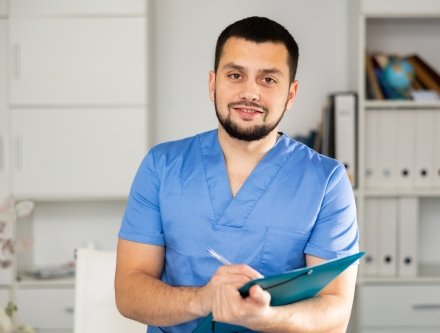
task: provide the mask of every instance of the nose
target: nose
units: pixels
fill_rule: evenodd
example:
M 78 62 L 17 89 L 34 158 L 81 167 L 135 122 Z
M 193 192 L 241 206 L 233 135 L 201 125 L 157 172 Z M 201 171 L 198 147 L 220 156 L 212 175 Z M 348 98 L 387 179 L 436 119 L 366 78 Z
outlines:
M 252 101 L 258 101 L 259 99 L 259 91 L 258 87 L 256 83 L 252 81 L 245 81 L 247 82 L 243 83 L 242 89 L 239 96 L 241 100 Z

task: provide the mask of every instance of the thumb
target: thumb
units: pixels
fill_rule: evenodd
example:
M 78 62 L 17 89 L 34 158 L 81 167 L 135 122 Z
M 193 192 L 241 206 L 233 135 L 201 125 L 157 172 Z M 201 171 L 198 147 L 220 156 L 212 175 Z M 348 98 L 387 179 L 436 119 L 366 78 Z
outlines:
M 270 305 L 271 296 L 268 292 L 264 290 L 258 285 L 253 285 L 249 290 L 249 296 L 245 299 L 251 301 L 256 304 L 264 306 L 265 305 Z

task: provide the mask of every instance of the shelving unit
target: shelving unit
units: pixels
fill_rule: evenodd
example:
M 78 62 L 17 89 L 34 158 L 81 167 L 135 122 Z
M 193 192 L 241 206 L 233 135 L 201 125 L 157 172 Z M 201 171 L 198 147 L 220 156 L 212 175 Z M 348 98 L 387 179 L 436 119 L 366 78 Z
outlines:
M 15 225 L 14 235 L 16 240 L 29 240 L 31 245 L 27 249 L 17 251 L 12 269 L 0 271 L 0 306 L 4 307 L 10 299 L 19 307 L 16 317 L 19 322 L 34 327 L 41 333 L 69 333 L 73 331 L 74 278 L 50 279 L 37 279 L 31 273 L 36 269 L 75 261 L 75 249 L 82 247 L 93 247 L 106 250 L 115 250 L 118 230 L 133 176 L 148 148 L 147 72 L 148 56 L 147 1 L 93 0 L 88 1 L 14 0 L 0 0 L 0 201 L 10 193 L 18 200 L 32 200 L 36 206 L 31 216 L 18 219 Z
M 356 332 L 363 333 L 376 333 L 415 332 L 432 333 L 440 331 L 440 251 L 437 239 L 440 232 L 440 187 L 426 182 L 420 185 L 414 180 L 406 185 L 387 183 L 386 179 L 375 183 L 370 181 L 372 159 L 371 150 L 372 140 L 384 144 L 380 131 L 376 138 L 372 129 L 371 114 L 382 115 L 377 119 L 386 119 L 383 115 L 392 112 L 395 121 L 391 126 L 403 126 L 399 115 L 410 112 L 416 117 L 425 110 L 437 113 L 440 120 L 440 101 L 367 100 L 365 90 L 366 75 L 365 70 L 365 51 L 407 54 L 415 53 L 420 54 L 439 72 L 440 69 L 440 2 L 430 0 L 415 1 L 405 0 L 391 0 L 387 1 L 371 0 L 361 0 L 359 11 L 358 90 L 359 99 L 358 134 L 358 159 L 359 187 L 356 192 L 361 239 L 361 248 L 368 250 L 373 247 L 379 250 L 361 264 L 358 285 Z M 401 207 L 409 202 L 416 207 L 416 228 L 406 243 L 398 238 L 405 228 L 400 222 L 405 218 Z M 387 269 L 387 263 L 381 262 L 380 251 L 386 254 L 386 246 L 394 248 L 393 257 L 388 258 L 395 269 Z M 415 246 L 415 257 L 405 263 L 401 249 Z M 387 230 L 394 230 L 394 234 L 382 241 L 381 234 L 385 234 Z M 415 160 L 417 149 L 408 151 L 408 158 Z M 416 140 L 417 135 L 412 133 L 409 140 Z M 438 137 L 434 137 L 431 142 L 434 146 Z M 408 271 L 405 265 L 416 266 Z M 390 218 L 381 220 L 387 213 Z M 440 139 L 436 146 L 440 147 Z

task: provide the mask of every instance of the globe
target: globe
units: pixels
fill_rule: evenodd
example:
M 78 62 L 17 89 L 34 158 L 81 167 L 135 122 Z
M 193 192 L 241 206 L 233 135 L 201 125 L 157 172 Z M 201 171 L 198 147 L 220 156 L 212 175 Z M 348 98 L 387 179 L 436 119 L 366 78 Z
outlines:
M 388 64 L 385 68 L 383 73 L 383 77 L 386 84 L 398 92 L 404 92 L 408 90 L 410 86 L 411 82 L 414 77 L 414 70 L 411 64 L 407 61 L 403 59 L 399 59 L 395 58 L 390 60 Z

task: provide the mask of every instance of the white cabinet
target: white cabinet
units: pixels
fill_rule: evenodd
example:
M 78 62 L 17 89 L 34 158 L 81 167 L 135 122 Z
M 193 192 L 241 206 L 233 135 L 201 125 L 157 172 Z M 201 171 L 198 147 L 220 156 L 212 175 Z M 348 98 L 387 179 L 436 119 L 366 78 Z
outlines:
M 10 300 L 10 290 L 6 288 L 1 288 L 0 291 L 0 306 L 4 307 Z
M 40 332 L 47 331 L 72 329 L 73 325 L 73 320 L 74 288 L 57 288 L 51 289 L 41 288 L 35 289 L 31 288 L 17 289 L 17 298 L 16 302 L 19 309 L 17 313 L 17 319 L 21 322 L 36 328 Z
M 440 285 L 367 285 L 362 288 L 362 304 L 361 311 L 362 325 L 366 327 L 374 327 L 389 328 L 394 326 L 411 327 L 424 327 L 428 328 L 436 327 L 440 328 Z
M 135 172 L 146 151 L 146 114 L 144 109 L 17 109 L 12 111 L 13 162 L 13 177 L 12 181 L 13 193 L 18 197 L 44 198 L 95 197 L 101 198 L 126 197 Z
M 71 333 L 73 325 L 74 283 L 72 279 L 39 281 L 34 276 L 35 270 L 65 264 L 73 260 L 75 249 L 92 245 L 105 250 L 115 250 L 117 233 L 132 180 L 139 165 L 147 150 L 147 37 L 146 0 L 0 0 L 0 199 L 11 193 L 16 199 L 28 198 L 35 201 L 35 209 L 31 216 L 17 220 L 15 231 L 18 247 L 13 270 L 0 270 L 0 306 L 5 306 L 10 299 L 18 305 L 17 320 L 24 324 L 36 327 L 40 333 Z
M 10 0 L 10 11 L 12 17 L 62 15 L 144 15 L 145 13 L 147 0 L 77 0 L 73 1 L 69 0 Z M 1 0 L 0 3 L 5 1 L 7 0 Z
M 7 110 L 8 106 L 7 101 L 7 65 L 6 61 L 7 49 L 7 21 L 0 18 L 0 200 L 9 193 L 9 176 L 8 171 L 9 165 L 8 152 L 8 137 L 7 133 L 8 127 L 8 115 Z
M 418 54 L 440 72 L 440 48 L 432 46 L 440 44 L 440 2 L 433 0 L 412 1 L 408 0 L 360 0 L 358 80 L 359 108 L 358 126 L 359 130 L 358 150 L 359 156 L 359 185 L 357 196 L 361 241 L 361 249 L 368 249 L 377 263 L 364 261 L 360 266 L 360 279 L 358 303 L 358 331 L 364 333 L 427 333 L 440 332 L 440 255 L 438 242 L 440 207 L 440 191 L 437 185 L 434 159 L 439 157 L 437 119 L 440 119 L 440 103 L 436 101 L 388 100 L 367 99 L 365 66 L 366 54 L 380 53 L 405 55 Z M 391 201 L 399 202 L 399 208 L 384 209 L 385 203 Z M 394 261 L 383 249 L 386 245 L 393 254 Z M 387 264 L 392 270 L 383 269 Z M 383 213 L 394 211 L 393 215 Z M 422 173 L 422 165 L 427 171 Z
M 110 18 L 12 19 L 10 20 L 10 67 L 11 71 L 10 92 L 10 102 L 11 106 L 22 105 L 100 105 L 117 104 L 144 105 L 146 101 L 146 19 L 139 17 Z
M 0 17 L 5 16 L 9 15 L 8 14 L 8 11 L 7 0 L 0 0 Z

